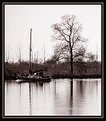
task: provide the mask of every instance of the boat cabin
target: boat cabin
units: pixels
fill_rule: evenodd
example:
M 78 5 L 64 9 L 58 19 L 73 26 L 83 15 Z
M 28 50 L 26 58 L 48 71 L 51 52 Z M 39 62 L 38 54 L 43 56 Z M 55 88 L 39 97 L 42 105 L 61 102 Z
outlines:
M 43 70 L 37 70 L 35 71 L 30 71 L 29 76 L 27 77 L 36 78 L 43 78 Z

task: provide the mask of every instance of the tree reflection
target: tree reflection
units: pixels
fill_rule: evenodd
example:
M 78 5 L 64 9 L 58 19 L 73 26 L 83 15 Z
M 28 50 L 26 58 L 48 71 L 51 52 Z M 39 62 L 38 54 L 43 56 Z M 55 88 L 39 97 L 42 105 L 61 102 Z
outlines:
M 86 81 L 82 80 L 80 80 L 76 82 L 77 86 L 77 89 L 80 95 L 80 97 L 84 97 L 84 95 L 86 88 Z
M 72 109 L 73 111 L 72 107 L 73 109 L 73 79 L 71 79 L 70 82 L 70 114 L 72 114 Z
M 21 82 L 19 85 L 19 102 L 21 106 L 21 90 L 22 92 L 21 87 Z
M 82 96 L 83 96 L 84 89 L 83 88 L 83 81 L 79 81 L 79 91 Z
M 41 81 L 40 80 L 39 84 L 42 88 L 43 86 L 43 82 Z

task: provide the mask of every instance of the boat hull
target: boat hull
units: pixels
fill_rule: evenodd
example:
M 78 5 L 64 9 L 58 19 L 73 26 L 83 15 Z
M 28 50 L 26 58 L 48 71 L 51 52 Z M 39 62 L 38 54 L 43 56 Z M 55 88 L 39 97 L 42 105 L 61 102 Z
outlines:
M 26 82 L 39 82 L 37 81 L 42 82 L 50 82 L 51 80 L 50 76 L 49 78 L 20 78 L 15 81 L 19 83 Z

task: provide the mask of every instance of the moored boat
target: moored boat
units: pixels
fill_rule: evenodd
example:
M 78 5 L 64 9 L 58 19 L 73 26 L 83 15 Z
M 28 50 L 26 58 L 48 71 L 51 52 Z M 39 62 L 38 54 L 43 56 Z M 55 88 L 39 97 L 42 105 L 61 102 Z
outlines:
M 15 81 L 19 83 L 26 82 L 38 82 L 36 81 L 45 82 L 50 82 L 51 81 L 51 77 L 38 78 L 31 78 L 23 77 L 18 79 Z
M 29 72 L 27 76 L 17 76 L 17 78 L 16 82 L 20 83 L 23 82 L 34 82 L 38 81 L 42 82 L 40 81 L 45 82 L 50 82 L 51 81 L 51 77 L 47 76 L 48 77 L 43 76 L 43 70 L 40 70 L 32 71 L 31 66 L 31 55 L 32 49 L 31 45 L 32 41 L 32 29 L 30 29 L 30 41 L 29 54 Z

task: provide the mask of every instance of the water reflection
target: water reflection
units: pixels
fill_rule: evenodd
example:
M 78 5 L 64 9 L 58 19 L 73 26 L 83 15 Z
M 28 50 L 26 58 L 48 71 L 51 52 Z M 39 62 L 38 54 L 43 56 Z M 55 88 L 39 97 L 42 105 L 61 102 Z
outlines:
M 75 80 L 69 79 L 55 79 L 48 83 L 39 82 L 33 83 L 23 83 L 19 84 L 14 81 L 6 81 L 5 84 L 5 114 L 8 115 L 71 115 L 101 115 L 101 79 L 96 79 L 98 80 L 92 79 L 85 80 L 77 79 L 73 79 Z
M 29 83 L 29 114 L 32 115 L 32 108 L 31 103 L 32 105 L 31 98 L 31 83 Z
M 71 90 L 70 95 L 70 113 L 72 116 L 73 111 L 72 113 L 73 103 L 73 79 L 71 79 L 70 84 L 70 92 Z

